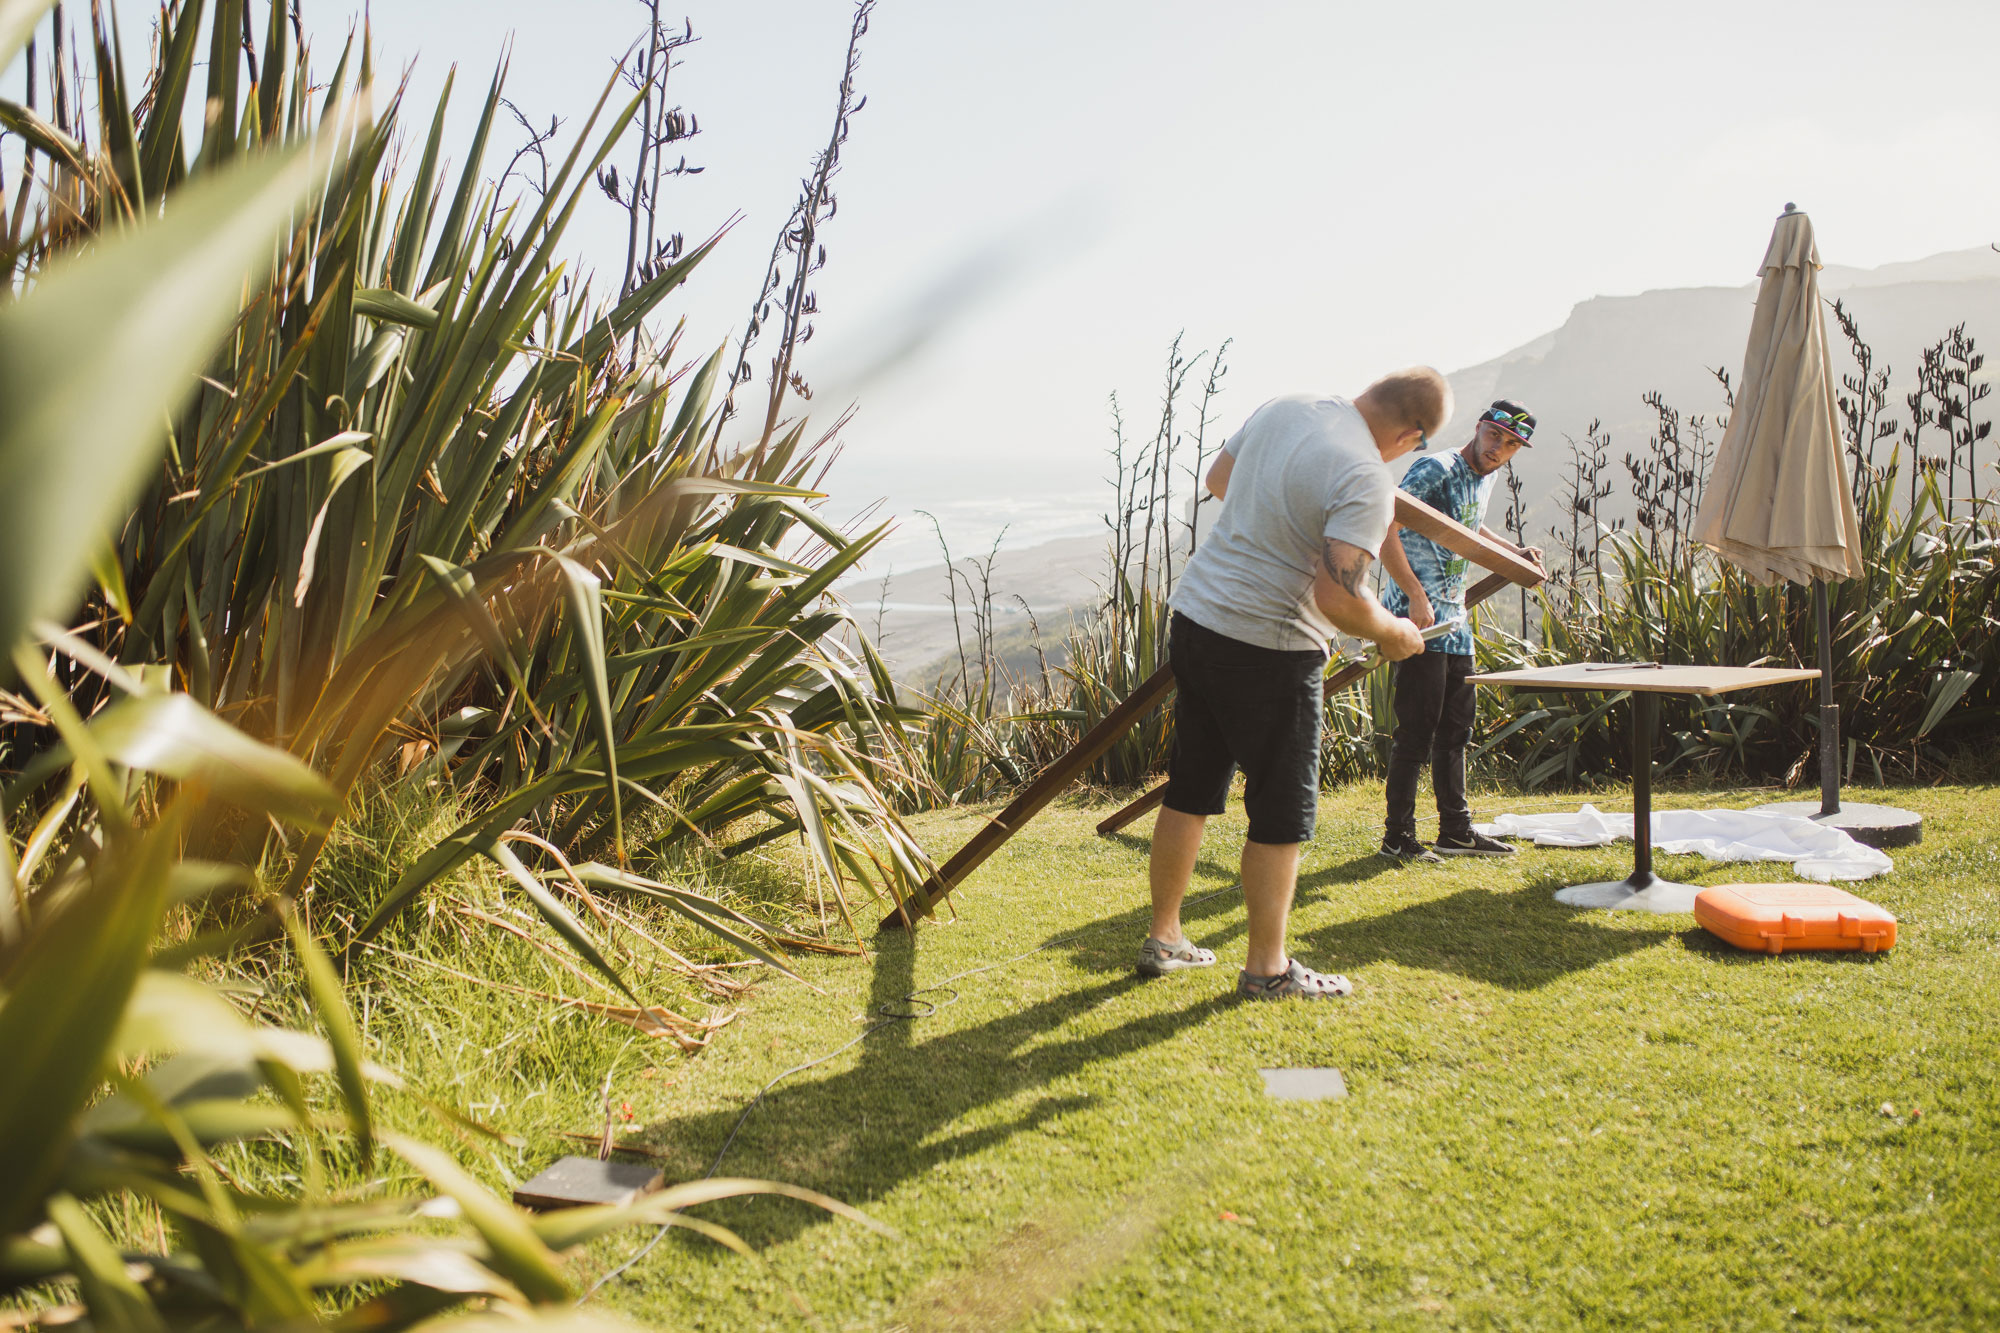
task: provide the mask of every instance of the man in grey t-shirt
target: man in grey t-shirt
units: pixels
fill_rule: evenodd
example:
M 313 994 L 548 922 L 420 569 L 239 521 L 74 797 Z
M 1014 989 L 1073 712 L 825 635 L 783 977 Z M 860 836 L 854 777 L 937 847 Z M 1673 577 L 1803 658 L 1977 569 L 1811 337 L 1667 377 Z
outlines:
M 1174 752 L 1151 849 L 1152 930 L 1141 949 L 1139 970 L 1148 976 L 1215 963 L 1215 955 L 1186 941 L 1179 915 L 1208 817 L 1222 812 L 1235 770 L 1243 771 L 1249 827 L 1240 865 L 1248 919 L 1248 952 L 1237 993 L 1252 998 L 1323 998 L 1350 992 L 1346 978 L 1312 973 L 1285 952 L 1285 932 L 1302 843 L 1310 838 L 1316 818 L 1321 682 L 1333 630 L 1373 639 L 1389 661 L 1422 652 L 1421 634 L 1410 621 L 1387 614 L 1362 582 L 1392 523 L 1395 484 L 1386 462 L 1422 447 L 1450 416 L 1450 389 L 1437 371 L 1422 367 L 1385 376 L 1353 400 L 1300 394 L 1267 402 L 1227 443 L 1205 481 L 1223 505 L 1212 531 L 1187 564 L 1174 595 L 1169 655 L 1177 685 Z

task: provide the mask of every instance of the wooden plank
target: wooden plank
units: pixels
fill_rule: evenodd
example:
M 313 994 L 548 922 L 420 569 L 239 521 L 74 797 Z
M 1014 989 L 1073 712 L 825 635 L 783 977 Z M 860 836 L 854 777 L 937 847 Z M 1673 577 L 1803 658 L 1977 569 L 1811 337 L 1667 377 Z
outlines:
M 1077 779 L 1140 719 L 1172 694 L 1175 682 L 1170 667 L 1162 666 L 1091 730 L 1071 750 L 1048 767 L 999 814 L 995 816 L 917 892 L 882 920 L 882 928 L 899 925 L 913 928 L 919 916 L 928 914 L 938 901 L 1030 819 Z
M 1168 785 L 1163 781 L 1098 823 L 1095 830 L 1098 835 L 1107 837 L 1121 830 L 1161 805 Z
M 1164 798 L 1166 783 L 1161 783 L 1098 823 L 1095 831 L 1101 836 L 1110 836 L 1159 806 Z M 1464 604 L 1468 611 L 1503 589 L 1514 586 L 1505 575 L 1490 574 L 1468 590 Z M 1364 663 L 1358 663 L 1342 669 L 1326 679 L 1323 686 L 1323 698 L 1329 698 L 1340 690 L 1364 677 L 1371 669 Z
M 1399 490 L 1395 493 L 1395 520 L 1401 526 L 1413 530 L 1483 568 L 1504 575 L 1510 582 L 1523 587 L 1535 587 L 1545 581 L 1546 573 L 1541 567 L 1516 555 L 1509 549 L 1491 541 L 1433 508 Z
M 1476 675 L 1467 678 L 1474 683 L 1533 690 L 1576 691 L 1623 691 L 1710 696 L 1756 687 L 1820 679 L 1817 669 L 1791 668 L 1718 667 L 1687 665 L 1644 666 L 1627 664 L 1585 662 Z
M 1465 606 L 1468 611 L 1473 607 L 1480 604 L 1507 587 L 1514 586 L 1513 581 L 1503 574 L 1491 573 L 1470 588 L 1466 594 Z

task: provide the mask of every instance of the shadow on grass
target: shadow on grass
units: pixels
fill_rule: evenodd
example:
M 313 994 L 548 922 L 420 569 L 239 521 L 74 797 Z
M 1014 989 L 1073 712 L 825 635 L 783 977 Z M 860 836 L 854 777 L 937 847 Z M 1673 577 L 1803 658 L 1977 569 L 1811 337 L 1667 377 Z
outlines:
M 1450 974 L 1514 990 L 1529 990 L 1642 949 L 1657 946 L 1681 932 L 1670 925 L 1647 929 L 1609 928 L 1530 892 L 1498 893 L 1481 889 L 1469 889 L 1366 919 L 1338 923 L 1299 934 L 1300 952 L 1312 965 L 1351 971 L 1379 961 Z
M 1219 877 L 1234 877 L 1238 868 L 1236 863 L 1218 857 L 1205 847 L 1196 862 L 1196 872 Z M 1152 841 L 1150 832 L 1143 836 L 1122 832 L 1116 832 L 1109 835 L 1100 835 L 1106 840 L 1117 844 L 1144 857 L 1150 857 Z
M 1051 1085 L 1099 1062 L 1156 1046 L 1214 1013 L 1226 1000 L 1211 991 L 1186 991 L 1190 1003 L 1067 1040 L 1051 1039 L 1064 1025 L 1144 984 L 1126 965 L 1121 976 L 1043 999 L 969 1028 L 928 1022 L 927 1005 L 947 1008 L 957 1000 L 952 988 L 935 987 L 914 996 L 917 939 L 891 931 L 876 940 L 868 1014 L 920 1012 L 913 1021 L 887 1021 L 860 1044 L 855 1066 L 827 1076 L 806 1069 L 774 1087 L 749 1114 L 715 1174 L 778 1179 L 819 1189 L 863 1209 L 906 1182 L 1090 1105 L 1090 1096 L 1036 1096 L 997 1120 L 982 1110 Z M 703 1176 L 744 1112 L 740 1100 L 717 1112 L 660 1123 L 653 1131 L 669 1182 Z M 723 1203 L 704 1212 L 760 1248 L 784 1241 L 827 1219 L 825 1213 L 791 1201 L 762 1199 Z M 1105 918 L 1092 935 L 1134 943 L 1110 928 L 1127 920 L 1143 932 L 1142 911 Z M 966 990 L 989 984 L 998 972 L 965 979 Z M 714 1254 L 696 1243 L 685 1255 Z
M 1885 962 L 1893 950 L 1870 952 L 1859 950 L 1794 950 L 1775 955 L 1739 948 L 1697 926 L 1682 933 L 1681 937 L 1687 952 L 1719 964 L 1734 966 L 1762 964 L 1803 966 L 1816 965 L 1874 965 Z
M 1375 852 L 1370 851 L 1359 854 L 1344 862 L 1305 872 L 1298 877 L 1297 896 L 1302 901 L 1317 890 L 1340 884 L 1359 883 L 1402 868 L 1397 863 Z
M 1143 899 L 1133 906 L 1052 936 L 1042 948 L 1062 951 L 1076 967 L 1096 972 L 1132 974 L 1139 946 L 1151 925 L 1150 903 Z M 1240 914 L 1242 899 L 1240 884 L 1232 876 L 1230 882 L 1218 887 L 1192 886 L 1182 904 L 1181 919 L 1187 936 L 1193 943 L 1218 951 L 1243 935 L 1247 925 Z
M 778 1179 L 816 1188 L 864 1209 L 911 1181 L 926 1180 L 961 1159 L 1090 1106 L 1091 1096 L 1045 1091 L 1103 1061 L 1156 1048 L 1235 1003 L 1226 985 L 1181 989 L 1185 1002 L 1063 1040 L 1064 1027 L 1147 984 L 1132 973 L 1133 952 L 1147 925 L 1148 907 L 1140 903 L 1051 938 L 1044 946 L 1103 978 L 1031 1003 L 976 1025 L 955 1029 L 921 1011 L 950 1005 L 1006 976 L 1006 968 L 913 995 L 921 938 L 890 931 L 876 939 L 867 1014 L 921 1012 L 913 1021 L 888 1021 L 857 1046 L 854 1066 L 834 1074 L 805 1069 L 772 1088 L 736 1130 L 745 1103 L 656 1125 L 654 1134 L 669 1181 L 701 1177 L 733 1130 L 738 1134 L 716 1174 Z M 1593 923 L 1539 895 L 1471 889 L 1374 917 L 1306 931 L 1298 940 L 1301 955 L 1315 964 L 1351 969 L 1380 961 L 1453 974 L 1512 989 L 1531 989 L 1678 935 L 1678 928 L 1613 929 Z M 790 1240 L 827 1217 L 795 1201 L 763 1199 L 726 1202 L 704 1212 L 760 1248 Z M 1183 912 L 1191 938 L 1215 948 L 1242 933 L 1241 892 L 1234 885 L 1191 897 Z M 1381 868 L 1374 857 L 1361 857 L 1309 876 L 1312 888 L 1365 878 Z M 684 1258 L 715 1254 L 693 1240 Z
M 1511 989 L 1528 990 L 1660 943 L 1680 932 L 1668 925 L 1642 929 L 1602 925 L 1600 915 L 1553 902 L 1553 891 L 1573 881 L 1565 875 L 1544 871 L 1531 874 L 1525 891 L 1501 893 L 1477 888 L 1418 902 L 1392 912 L 1310 930 L 1292 929 L 1292 942 L 1300 959 L 1315 968 L 1353 970 L 1379 961 L 1452 974 Z M 1128 974 L 1149 922 L 1149 909 L 1142 904 L 1054 937 L 1048 946 L 1062 949 L 1077 967 L 1105 974 Z M 1183 923 L 1193 943 L 1224 953 L 1248 931 L 1239 884 L 1191 893 L 1182 910 Z M 1297 904 L 1324 898 L 1329 888 L 1371 880 L 1386 872 L 1383 859 L 1366 853 L 1299 877 Z

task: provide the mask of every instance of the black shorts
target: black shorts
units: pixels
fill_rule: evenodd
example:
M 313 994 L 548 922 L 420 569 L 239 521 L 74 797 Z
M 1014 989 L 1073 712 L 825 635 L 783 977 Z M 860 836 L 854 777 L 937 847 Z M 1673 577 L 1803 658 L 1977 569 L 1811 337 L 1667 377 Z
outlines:
M 1322 680 L 1327 657 L 1319 651 L 1276 651 L 1224 636 L 1176 613 L 1170 623 L 1170 662 L 1178 688 L 1174 708 L 1174 741 L 1164 805 L 1179 812 L 1205 816 L 1223 813 L 1234 771 L 1243 770 L 1249 841 L 1272 845 L 1309 841 L 1315 828 L 1318 801 L 1319 738 L 1323 704 Z

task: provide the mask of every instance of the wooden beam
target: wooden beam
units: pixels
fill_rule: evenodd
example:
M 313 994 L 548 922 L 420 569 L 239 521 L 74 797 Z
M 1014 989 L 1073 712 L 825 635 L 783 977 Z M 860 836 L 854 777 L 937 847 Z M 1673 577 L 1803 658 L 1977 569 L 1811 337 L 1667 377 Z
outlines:
M 1466 594 L 1465 605 L 1468 611 L 1509 586 L 1513 586 L 1513 581 L 1503 574 L 1493 573 L 1471 586 Z
M 1049 766 L 1002 811 L 977 832 L 938 872 L 883 920 L 882 929 L 898 925 L 913 927 L 919 915 L 928 915 L 939 900 L 1082 774 L 1144 716 L 1172 694 L 1175 683 L 1170 667 L 1162 666 L 1091 730 L 1072 749 Z
M 1101 821 L 1095 831 L 1101 836 L 1110 836 L 1159 806 L 1164 799 L 1166 784 L 1161 783 Z M 1325 679 L 1322 698 L 1329 698 L 1340 690 L 1364 677 L 1371 669 L 1367 663 L 1356 663 L 1342 669 Z M 1467 611 L 1513 583 L 1504 575 L 1495 572 L 1471 587 L 1466 596 Z
M 1166 782 L 1161 782 L 1098 823 L 1095 831 L 1100 836 L 1109 837 L 1159 807 L 1163 802 L 1167 786 Z
M 1395 495 L 1395 520 L 1400 526 L 1413 530 L 1483 568 L 1504 576 L 1509 582 L 1524 587 L 1535 587 L 1545 581 L 1546 573 L 1541 567 L 1514 554 L 1512 550 L 1498 545 L 1433 508 L 1399 490 Z

